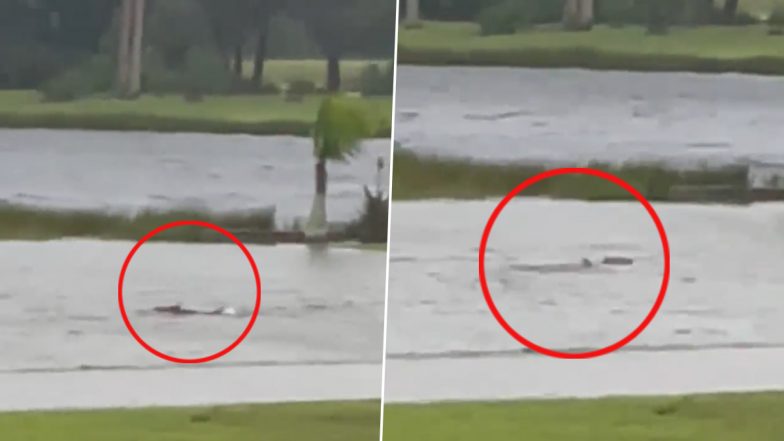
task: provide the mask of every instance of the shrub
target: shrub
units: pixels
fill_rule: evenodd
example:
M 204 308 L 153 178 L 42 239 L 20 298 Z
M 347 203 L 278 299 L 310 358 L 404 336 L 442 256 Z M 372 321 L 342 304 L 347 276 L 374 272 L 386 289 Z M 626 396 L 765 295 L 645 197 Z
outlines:
M 304 80 L 295 80 L 288 84 L 287 89 L 288 93 L 300 95 L 305 95 L 312 94 L 316 92 L 316 85 L 312 81 Z
M 231 88 L 233 77 L 226 67 L 219 55 L 214 51 L 201 47 L 193 47 L 187 51 L 185 66 L 185 71 L 182 78 L 182 82 L 186 98 L 191 99 L 199 99 L 206 94 L 218 94 L 225 93 Z
M 635 7 L 634 0 L 599 0 L 596 5 L 596 13 L 595 18 L 597 22 L 606 23 L 611 26 L 621 26 L 625 24 L 637 23 L 641 22 L 638 11 Z
M 307 95 L 315 94 L 317 91 L 316 85 L 312 81 L 304 80 L 295 80 L 288 84 L 286 91 L 286 99 L 289 101 L 300 101 Z
M 392 95 L 394 84 L 394 69 L 392 63 L 388 63 L 383 70 L 376 64 L 369 64 L 362 72 L 360 78 L 360 90 L 363 96 L 373 96 Z
M 365 201 L 363 211 L 358 220 L 354 221 L 348 226 L 347 231 L 348 235 L 357 239 L 363 243 L 387 243 L 388 221 L 388 211 L 389 201 L 388 197 L 379 192 L 374 193 L 364 186 Z
M 271 95 L 277 95 L 281 94 L 282 90 L 280 86 L 272 82 L 268 82 L 263 84 L 258 91 L 262 94 Z
M 110 57 L 106 55 L 96 55 L 84 63 L 68 70 L 42 84 L 39 90 L 43 93 L 45 101 L 69 101 L 100 92 L 107 92 L 111 89 L 114 78 L 114 65 Z
M 771 35 L 780 35 L 784 34 L 784 4 L 778 3 L 773 9 L 767 21 L 768 23 L 769 29 L 768 33 Z
M 530 2 L 525 0 L 506 0 L 500 3 L 485 7 L 480 12 L 477 19 L 480 26 L 481 35 L 493 35 L 512 34 L 521 28 L 530 25 L 532 21 L 532 7 Z

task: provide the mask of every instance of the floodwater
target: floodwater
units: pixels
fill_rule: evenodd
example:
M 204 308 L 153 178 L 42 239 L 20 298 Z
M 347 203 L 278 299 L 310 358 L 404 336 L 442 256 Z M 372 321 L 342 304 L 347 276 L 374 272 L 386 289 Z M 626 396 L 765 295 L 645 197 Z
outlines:
M 655 207 L 668 234 L 671 257 L 669 288 L 656 318 L 637 338 L 609 356 L 577 361 L 548 358 L 532 352 L 507 333 L 491 313 L 480 286 L 477 258 L 483 229 L 498 200 L 395 202 L 391 236 L 386 401 L 478 400 L 555 397 L 592 397 L 615 394 L 669 394 L 784 388 L 784 294 L 784 276 L 779 267 L 784 255 L 784 204 L 761 204 L 748 207 L 657 203 Z M 415 152 L 493 162 L 544 162 L 552 165 L 656 160 L 675 167 L 726 164 L 752 160 L 784 161 L 779 139 L 784 136 L 784 84 L 777 78 L 730 74 L 597 72 L 576 70 L 458 67 L 440 68 L 403 66 L 397 72 L 396 141 Z M 493 228 L 486 248 L 486 275 L 493 302 L 504 321 L 525 340 L 556 351 L 572 353 L 595 350 L 614 344 L 634 331 L 651 311 L 662 284 L 664 268 L 663 244 L 652 221 L 638 203 L 596 203 L 528 198 L 511 201 Z M 605 258 L 632 265 L 603 265 Z
M 250 401 L 375 397 L 379 395 L 386 256 L 382 252 L 337 248 L 311 248 L 304 246 L 249 246 L 262 280 L 261 312 L 252 331 L 234 351 L 210 365 L 184 370 L 147 352 L 132 338 L 122 321 L 118 307 L 117 285 L 121 264 L 134 244 L 123 241 L 62 240 L 46 242 L 0 241 L 0 247 L 0 385 L 0 389 L 28 387 L 27 401 L 18 394 L 1 394 L 0 408 L 83 407 L 164 404 L 194 404 L 208 402 L 212 392 L 217 402 Z M 130 264 L 124 285 L 124 304 L 133 327 L 146 342 L 165 354 L 183 358 L 199 358 L 221 350 L 238 337 L 247 324 L 255 302 L 255 286 L 250 265 L 239 249 L 231 244 L 183 244 L 151 243 L 142 246 Z M 198 316 L 176 317 L 148 313 L 155 306 L 177 304 L 194 308 L 235 307 L 239 316 Z M 156 385 L 170 384 L 180 395 L 166 398 L 167 392 L 140 394 Z M 310 377 L 312 381 L 284 381 L 291 371 Z M 343 380 L 344 392 L 319 383 L 319 378 L 331 384 Z M 246 386 L 257 375 L 260 386 Z M 80 395 L 67 392 L 75 388 L 82 389 Z M 100 391 L 105 387 L 113 388 L 111 393 Z
M 483 399 L 545 395 L 586 396 L 613 393 L 670 393 L 762 387 L 784 387 L 779 373 L 784 366 L 784 297 L 781 290 L 784 280 L 779 264 L 784 258 L 784 204 L 757 204 L 749 207 L 660 203 L 655 206 L 668 235 L 671 255 L 669 290 L 657 316 L 643 333 L 613 356 L 589 363 L 558 360 L 542 361 L 504 331 L 490 312 L 480 288 L 477 259 L 481 234 L 497 200 L 465 202 L 445 201 L 395 202 L 390 263 L 387 390 L 390 400 Z M 615 343 L 638 326 L 651 309 L 661 285 L 664 264 L 662 243 L 652 221 L 638 203 L 599 203 L 528 198 L 511 201 L 497 221 L 489 238 L 486 259 L 487 281 L 495 303 L 504 319 L 521 335 L 539 345 L 566 352 L 594 350 Z M 607 380 L 577 385 L 561 378 L 571 365 L 575 376 L 583 378 L 603 371 Z M 659 364 L 682 370 L 670 379 L 659 376 L 652 387 L 650 376 L 661 370 L 650 366 Z M 618 266 L 600 264 L 605 257 L 632 258 L 632 265 Z M 709 369 L 717 372 L 686 388 L 684 378 L 696 378 Z M 743 359 L 749 370 L 744 373 L 731 358 Z M 580 266 L 583 257 L 594 263 L 586 269 Z M 468 381 L 483 371 L 485 376 L 476 383 Z M 612 376 L 624 379 L 612 386 Z M 437 379 L 435 372 L 452 372 Z M 768 369 L 757 376 L 747 373 Z
M 441 68 L 400 66 L 397 73 L 395 138 L 404 146 L 420 152 L 496 161 L 541 161 L 566 162 L 659 160 L 677 164 L 724 163 L 755 159 L 784 161 L 780 140 L 784 135 L 784 84 L 779 78 L 731 74 L 715 75 L 680 73 L 601 72 L 569 69 L 539 69 L 464 67 Z
M 314 191 L 312 141 L 308 138 L 277 136 L 221 135 L 188 133 L 110 132 L 72 130 L 0 130 L 0 201 L 50 208 L 83 209 L 130 212 L 146 208 L 162 209 L 179 208 L 208 209 L 214 211 L 250 210 L 275 206 L 277 219 L 287 223 L 309 213 Z M 389 140 L 367 140 L 357 156 L 349 161 L 329 163 L 328 214 L 332 221 L 354 220 L 363 204 L 363 184 L 375 189 L 378 182 L 385 191 L 388 185 Z M 386 165 L 381 178 L 377 179 L 376 160 L 383 156 Z

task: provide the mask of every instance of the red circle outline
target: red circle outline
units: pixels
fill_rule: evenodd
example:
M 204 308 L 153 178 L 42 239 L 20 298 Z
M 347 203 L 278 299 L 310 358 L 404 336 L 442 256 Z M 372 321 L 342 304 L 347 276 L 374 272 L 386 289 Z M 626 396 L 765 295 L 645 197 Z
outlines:
M 130 333 L 139 344 L 149 352 L 158 357 L 171 362 L 186 364 L 195 364 L 204 363 L 215 360 L 227 354 L 236 348 L 247 336 L 254 326 L 260 310 L 261 300 L 261 282 L 259 272 L 253 257 L 243 243 L 228 231 L 216 225 L 207 222 L 196 220 L 182 220 L 168 223 L 158 227 L 148 233 L 138 241 L 127 256 L 122 266 L 119 278 L 118 291 L 119 308 L 124 323 Z M 140 247 L 152 237 L 164 231 L 181 226 L 196 226 L 211 229 L 227 237 L 240 248 L 251 266 L 255 280 L 256 287 L 255 306 L 248 324 L 238 338 L 228 346 L 214 354 L 197 358 L 178 358 L 158 351 L 141 338 L 132 326 L 125 310 L 123 298 L 123 285 L 126 272 L 131 260 Z
M 618 177 L 604 171 L 588 168 L 560 168 L 543 172 L 525 180 L 506 195 L 496 207 L 489 218 L 482 235 L 479 251 L 479 270 L 480 282 L 486 302 L 494 317 L 508 334 L 525 346 L 541 354 L 556 358 L 569 359 L 586 359 L 606 355 L 623 347 L 633 340 L 648 327 L 658 312 L 664 300 L 668 287 L 670 275 L 670 253 L 668 241 L 664 226 L 649 201 L 632 186 Z M 518 194 L 527 188 L 536 183 L 549 178 L 567 174 L 584 174 L 602 178 L 619 186 L 634 196 L 644 207 L 655 224 L 660 237 L 663 251 L 664 267 L 661 286 L 656 300 L 648 314 L 638 326 L 622 339 L 606 347 L 590 351 L 573 353 L 554 350 L 536 344 L 521 335 L 510 325 L 506 321 L 496 307 L 487 284 L 484 264 L 487 242 L 494 223 L 507 204 Z

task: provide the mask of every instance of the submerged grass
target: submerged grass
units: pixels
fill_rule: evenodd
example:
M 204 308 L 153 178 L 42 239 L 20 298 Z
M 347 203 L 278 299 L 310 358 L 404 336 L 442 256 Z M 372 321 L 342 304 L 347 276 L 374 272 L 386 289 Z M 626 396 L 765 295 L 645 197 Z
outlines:
M 97 97 L 82 99 L 70 102 L 42 102 L 39 92 L 15 90 L 11 91 L 0 91 L 0 127 L 13 128 L 48 128 L 104 130 L 134 130 L 168 132 L 237 133 L 261 135 L 284 135 L 309 136 L 322 98 L 318 96 L 305 97 L 301 102 L 292 102 L 278 96 L 242 95 L 206 97 L 200 102 L 189 102 L 178 96 L 152 96 L 146 95 L 134 100 L 122 100 Z M 379 121 L 377 137 L 389 137 L 391 122 L 391 97 L 363 98 L 368 114 Z
M 476 199 L 505 195 L 525 180 L 548 169 L 545 165 L 529 164 L 494 164 L 478 162 L 468 159 L 416 155 L 408 149 L 396 148 L 393 172 L 393 199 L 401 200 L 444 198 L 459 199 Z M 748 199 L 747 170 L 745 166 L 728 166 L 710 169 L 684 170 L 674 170 L 659 164 L 636 164 L 616 165 L 592 163 L 589 167 L 607 171 L 626 181 L 648 199 L 654 201 L 671 201 L 686 200 L 693 201 L 744 202 Z M 542 181 L 526 189 L 520 196 L 546 196 L 557 198 L 592 200 L 631 200 L 633 196 L 614 184 L 592 176 L 582 175 L 565 175 Z
M 725 72 L 738 72 L 779 75 L 784 73 L 784 47 L 782 37 L 768 36 L 768 27 L 763 25 L 747 26 L 704 26 L 692 28 L 674 28 L 666 35 L 649 36 L 644 28 L 637 26 L 627 26 L 620 28 L 598 26 L 589 32 L 565 32 L 558 28 L 537 28 L 511 35 L 481 36 L 477 23 L 461 23 L 426 22 L 422 27 L 400 30 L 398 59 L 400 64 L 504 66 L 556 68 L 563 67 L 596 69 L 601 70 Z
M 86 210 L 59 210 L 13 205 L 0 205 L 0 240 L 46 240 L 67 237 L 86 237 L 104 239 L 114 239 L 137 240 L 152 230 L 166 223 L 181 220 L 200 220 L 216 224 L 230 231 L 242 231 L 250 234 L 263 235 L 274 230 L 275 226 L 274 214 L 268 210 L 214 214 L 191 210 L 144 211 L 132 216 L 120 214 L 108 214 L 103 212 Z M 228 240 L 218 233 L 207 229 L 195 227 L 182 227 L 165 231 L 150 239 L 180 242 L 206 242 L 223 241 Z
M 414 405 L 388 404 L 385 409 L 384 441 L 424 440 L 433 441 L 473 441 L 477 439 L 488 441 L 519 439 L 558 441 L 623 440 L 630 441 L 779 441 L 784 430 L 784 393 L 746 393 L 742 394 L 723 394 L 676 397 L 609 398 L 589 400 L 574 399 L 483 403 L 453 403 Z
M 14 441 L 227 441 L 290 441 L 378 441 L 380 404 L 377 400 L 361 402 L 326 402 L 287 404 L 222 406 L 218 407 L 122 409 L 110 410 L 0 413 L 0 425 L 3 429 L 2 440 Z

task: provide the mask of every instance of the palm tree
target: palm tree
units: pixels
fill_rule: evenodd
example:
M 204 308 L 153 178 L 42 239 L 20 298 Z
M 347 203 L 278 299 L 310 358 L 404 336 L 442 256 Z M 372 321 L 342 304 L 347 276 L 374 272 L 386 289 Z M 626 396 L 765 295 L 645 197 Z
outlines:
M 313 134 L 315 165 L 315 193 L 310 215 L 304 230 L 306 237 L 321 239 L 327 237 L 328 227 L 326 209 L 327 179 L 327 172 L 326 165 L 328 161 L 345 161 L 356 153 L 360 147 L 361 140 L 374 134 L 376 121 L 368 116 L 367 110 L 361 101 L 357 99 L 335 96 L 331 96 L 324 99 L 319 109 Z
M 419 0 L 407 0 L 406 5 L 406 12 L 405 25 L 409 27 L 415 27 L 419 25 Z

